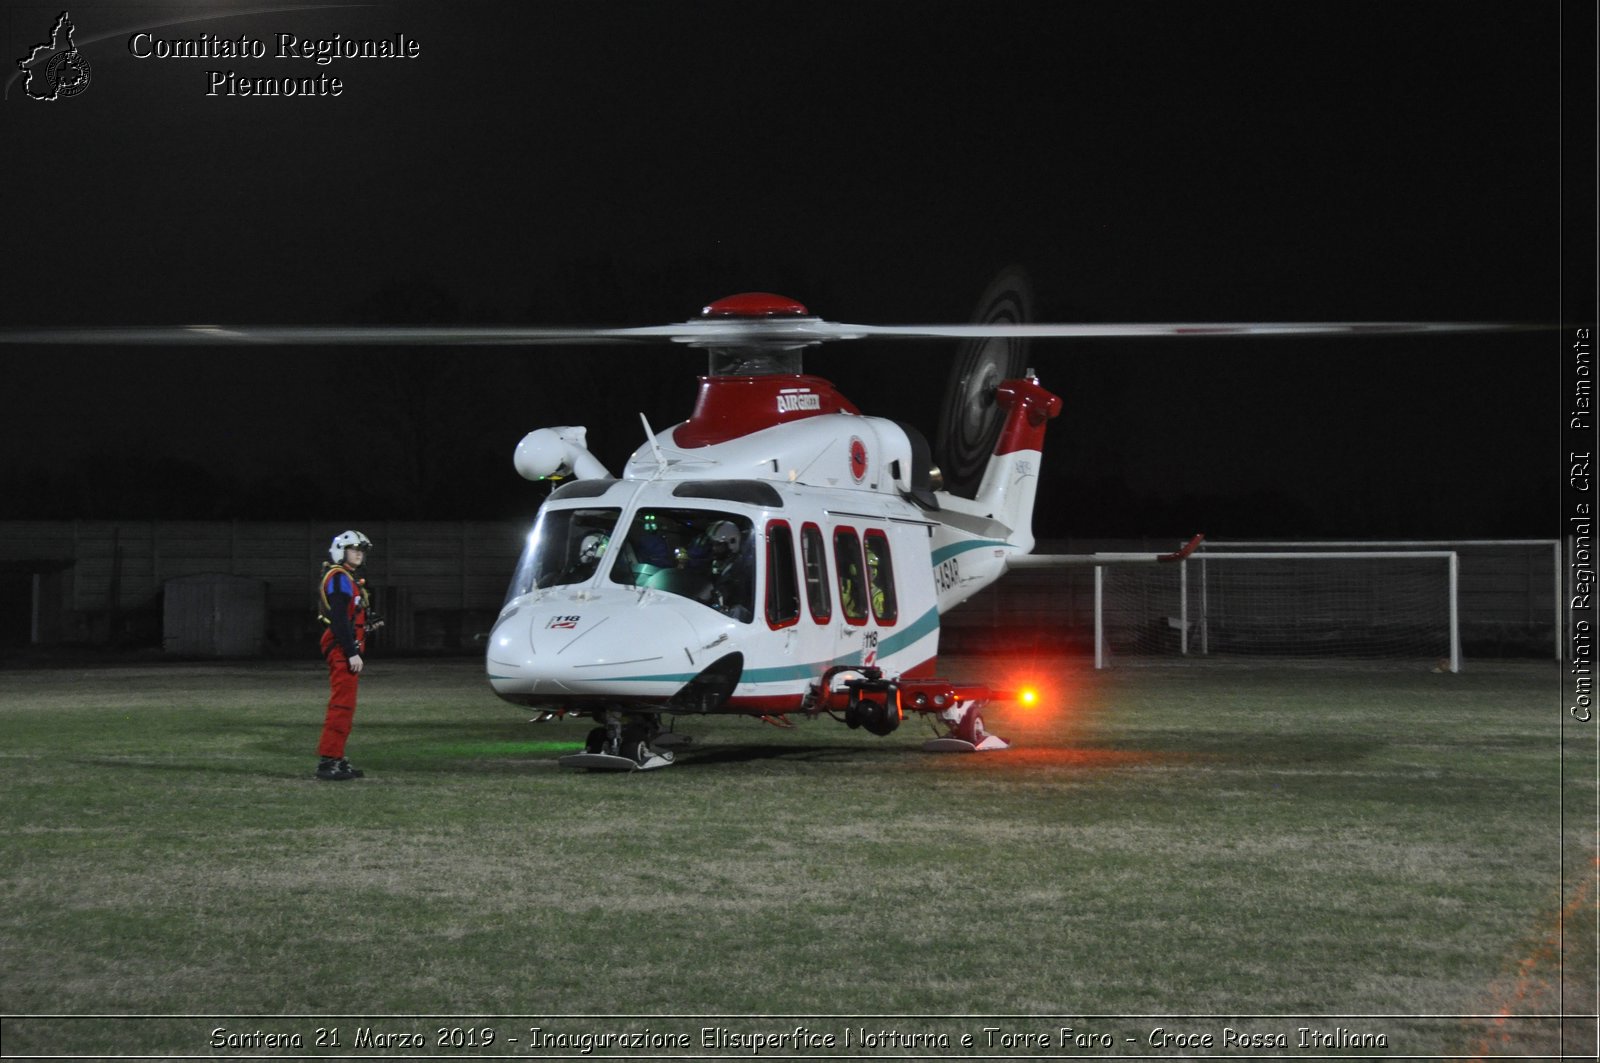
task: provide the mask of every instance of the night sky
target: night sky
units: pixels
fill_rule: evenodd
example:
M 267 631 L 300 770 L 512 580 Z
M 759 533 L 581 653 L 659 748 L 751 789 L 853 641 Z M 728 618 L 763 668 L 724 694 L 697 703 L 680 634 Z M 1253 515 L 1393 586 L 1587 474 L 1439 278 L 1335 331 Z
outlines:
M 1561 7 L 1554 3 L 813 3 L 794 5 L 537 1 L 446 5 L 73 4 L 70 14 L 93 80 L 77 97 L 30 100 L 17 73 L 4 82 L 0 325 L 400 323 L 654 324 L 687 319 L 713 298 L 749 289 L 783 292 L 830 320 L 887 324 L 967 321 L 989 279 L 1013 263 L 1032 276 L 1039 319 L 1070 321 L 1458 320 L 1556 323 L 1572 263 L 1592 259 L 1592 218 L 1562 216 Z M 552 424 L 588 424 L 592 449 L 615 471 L 642 439 L 639 411 L 660 429 L 688 415 L 702 356 L 668 348 L 495 350 L 35 348 L 0 347 L 0 518 L 526 519 L 547 490 L 516 477 L 510 453 L 526 430 Z M 1556 330 L 1470 336 L 1037 342 L 1029 359 L 1067 407 L 1046 442 L 1039 536 L 1477 537 L 1554 535 L 1560 482 L 1562 340 Z M 807 361 L 864 409 L 933 428 L 954 345 L 877 342 L 814 351 Z M 419 44 L 418 59 L 278 60 L 278 35 L 391 39 L 398 31 Z M 259 38 L 266 58 L 136 59 L 128 42 L 142 30 L 154 39 Z M 209 70 L 251 77 L 342 79 L 341 96 L 208 97 Z M 7 69 L 47 37 L 61 9 L 20 4 L 6 8 Z

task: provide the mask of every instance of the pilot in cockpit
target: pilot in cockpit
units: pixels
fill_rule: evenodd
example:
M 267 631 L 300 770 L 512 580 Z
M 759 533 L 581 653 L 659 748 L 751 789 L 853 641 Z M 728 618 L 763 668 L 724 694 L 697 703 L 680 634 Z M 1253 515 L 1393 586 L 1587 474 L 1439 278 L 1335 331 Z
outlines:
M 584 536 L 579 545 L 577 557 L 564 574 L 561 583 L 575 583 L 587 580 L 593 576 L 609 544 L 609 536 L 602 532 L 590 532 Z
M 706 530 L 705 537 L 710 549 L 709 578 L 703 601 L 742 623 L 750 621 L 753 592 L 753 536 L 742 536 L 737 526 L 729 520 L 718 520 Z

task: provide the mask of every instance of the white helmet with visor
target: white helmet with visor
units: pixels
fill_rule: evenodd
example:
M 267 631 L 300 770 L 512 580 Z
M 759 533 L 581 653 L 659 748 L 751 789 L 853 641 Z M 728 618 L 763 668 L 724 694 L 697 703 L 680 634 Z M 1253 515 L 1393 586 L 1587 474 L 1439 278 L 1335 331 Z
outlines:
M 372 543 L 364 534 L 356 530 L 347 530 L 333 537 L 329 550 L 329 554 L 334 564 L 343 563 L 346 549 L 355 548 L 367 551 L 372 548 Z

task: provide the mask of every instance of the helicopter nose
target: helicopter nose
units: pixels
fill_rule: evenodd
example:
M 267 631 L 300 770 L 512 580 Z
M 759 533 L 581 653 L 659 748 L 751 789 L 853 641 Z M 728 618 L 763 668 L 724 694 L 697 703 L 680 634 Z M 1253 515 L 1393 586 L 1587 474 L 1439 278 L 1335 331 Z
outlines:
M 724 651 L 725 638 L 700 632 L 694 620 L 670 604 L 659 602 L 608 602 L 563 600 L 522 606 L 503 615 L 490 635 L 487 664 L 492 687 L 505 699 L 527 704 L 584 697 L 635 700 L 670 698 Z

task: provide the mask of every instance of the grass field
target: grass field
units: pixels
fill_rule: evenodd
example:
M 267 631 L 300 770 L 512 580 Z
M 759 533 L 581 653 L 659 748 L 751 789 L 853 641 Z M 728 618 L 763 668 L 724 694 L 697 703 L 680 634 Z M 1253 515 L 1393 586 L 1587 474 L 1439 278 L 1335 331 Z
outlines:
M 325 683 L 317 663 L 111 666 L 0 671 L 4 750 L 0 965 L 5 1055 L 274 1053 L 213 1040 L 213 1029 L 302 1033 L 338 1024 L 344 1053 L 358 1029 L 433 1031 L 444 1024 L 360 1016 L 496 1016 L 494 1052 L 536 1053 L 528 1029 L 695 1031 L 701 1016 L 800 1015 L 811 1031 L 969 1031 L 977 1043 L 934 1054 L 1028 1054 L 1021 1033 L 1047 1028 L 1060 1055 L 1060 1026 L 1113 1037 L 1105 1055 L 1247 1054 L 1224 1031 L 1289 1036 L 1288 1054 L 1445 1055 L 1557 1054 L 1562 1010 L 1594 1013 L 1594 734 L 1579 731 L 1565 757 L 1558 673 L 1551 664 L 1480 665 L 1461 675 L 1366 671 L 1133 669 L 1098 676 L 1071 662 L 1050 662 L 1047 706 L 994 712 L 990 728 L 1017 741 L 1008 753 L 967 757 L 923 754 L 916 720 L 884 740 L 821 719 L 784 731 L 739 718 L 685 721 L 697 743 L 669 770 L 627 776 L 559 771 L 553 758 L 581 742 L 585 723 L 537 724 L 489 694 L 476 661 L 376 661 L 367 676 L 349 753 L 369 777 L 341 785 L 311 779 Z M 1301 1049 L 1299 1027 L 1384 1034 L 1386 1046 Z M 1594 1022 L 1568 1022 L 1565 1048 L 1593 1054 Z M 801 1023 L 729 1018 L 728 1029 L 792 1028 Z M 981 661 L 945 661 L 946 674 L 981 674 Z

